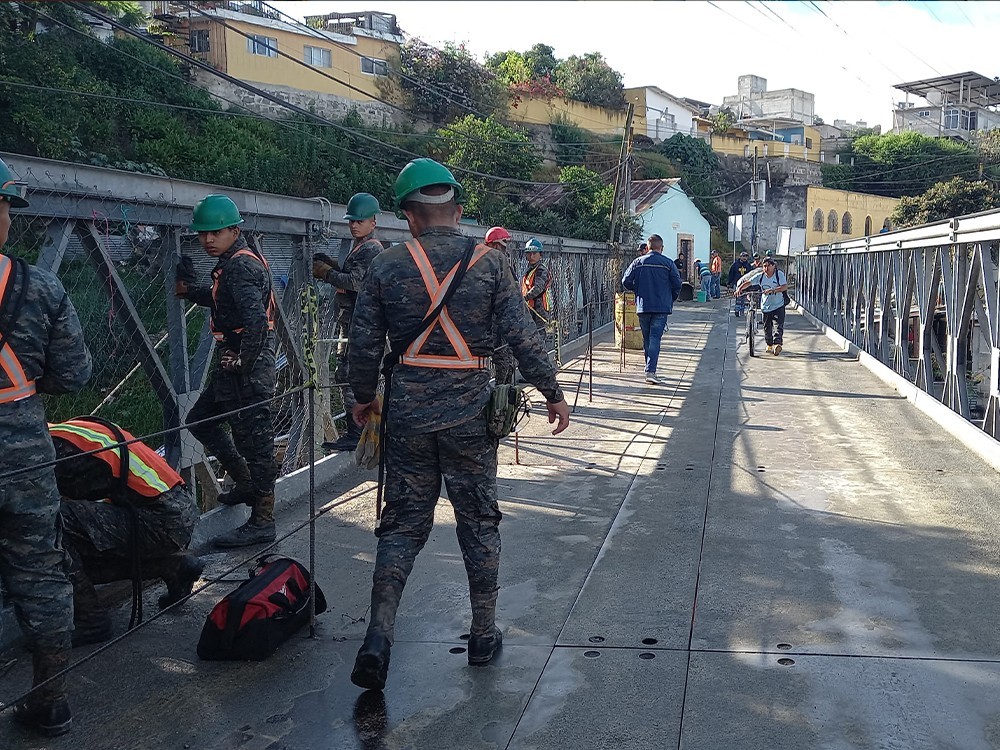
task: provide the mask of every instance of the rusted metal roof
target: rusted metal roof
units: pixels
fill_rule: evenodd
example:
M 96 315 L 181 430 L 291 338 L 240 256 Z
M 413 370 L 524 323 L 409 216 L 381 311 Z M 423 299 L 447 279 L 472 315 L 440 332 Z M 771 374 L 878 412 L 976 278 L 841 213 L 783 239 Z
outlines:
M 675 189 L 683 191 L 679 186 L 680 178 L 669 178 L 665 179 L 658 179 L 633 181 L 631 185 L 631 197 L 635 204 L 635 213 L 640 214 L 652 207 L 668 190 Z

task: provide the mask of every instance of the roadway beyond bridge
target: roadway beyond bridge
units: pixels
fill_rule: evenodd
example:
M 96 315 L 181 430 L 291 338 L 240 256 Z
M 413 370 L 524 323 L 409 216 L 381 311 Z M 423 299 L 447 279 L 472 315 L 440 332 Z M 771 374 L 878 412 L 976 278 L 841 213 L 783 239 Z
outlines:
M 661 362 L 662 387 L 642 384 L 640 354 L 631 352 L 623 375 L 613 345 L 604 342 L 595 353 L 594 402 L 588 403 L 585 382 L 570 431 L 552 439 L 538 410 L 521 435 L 518 465 L 509 440 L 501 450 L 500 486 L 504 519 L 499 617 L 505 636 L 502 654 L 488 669 L 468 667 L 462 637 L 468 626 L 468 593 L 449 506 L 441 502 L 436 526 L 405 591 L 385 696 L 356 690 L 348 678 L 364 629 L 375 542 L 372 474 L 347 474 L 318 493 L 319 505 L 348 500 L 317 521 L 317 578 L 331 604 L 314 639 L 296 637 L 265 663 L 199 662 L 194 650 L 205 614 L 233 582 L 207 589 L 176 616 L 167 615 L 78 669 L 69 681 L 77 721 L 72 735 L 40 742 L 0 719 L 0 747 L 102 750 L 228 750 L 564 748 L 698 749 L 1000 748 L 1000 559 L 1000 494 L 996 473 L 805 321 L 791 313 L 783 355 L 750 359 L 739 342 L 743 327 L 719 306 L 686 304 L 673 315 Z M 17 651 L 18 663 L 2 680 L 5 699 L 29 683 L 28 661 Z M 283 543 L 280 552 L 308 560 L 306 531 Z M 301 522 L 309 509 L 292 505 L 279 518 L 279 532 Z M 583 362 L 577 360 L 561 376 L 571 397 Z M 224 570 L 239 558 L 213 554 L 206 575 Z M 149 589 L 146 611 L 153 611 L 157 591 Z

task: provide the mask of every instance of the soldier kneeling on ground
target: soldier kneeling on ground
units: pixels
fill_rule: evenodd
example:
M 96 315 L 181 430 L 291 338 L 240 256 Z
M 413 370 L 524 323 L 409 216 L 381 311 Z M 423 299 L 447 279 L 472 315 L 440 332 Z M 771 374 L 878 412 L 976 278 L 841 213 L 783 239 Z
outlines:
M 56 481 L 62 500 L 60 513 L 63 530 L 63 545 L 68 553 L 74 605 L 73 646 L 101 643 L 113 636 L 110 614 L 101 604 L 94 585 L 132 579 L 136 555 L 141 578 L 162 578 L 168 591 L 158 599 L 161 610 L 189 595 L 204 567 L 202 560 L 186 551 L 199 512 L 182 478 L 153 450 L 140 441 L 127 445 L 127 481 L 122 483 L 122 452 L 115 443 L 134 440 L 133 436 L 115 425 L 92 417 L 80 417 L 48 426 L 59 461 L 55 467 Z M 83 456 L 104 446 L 108 449 Z

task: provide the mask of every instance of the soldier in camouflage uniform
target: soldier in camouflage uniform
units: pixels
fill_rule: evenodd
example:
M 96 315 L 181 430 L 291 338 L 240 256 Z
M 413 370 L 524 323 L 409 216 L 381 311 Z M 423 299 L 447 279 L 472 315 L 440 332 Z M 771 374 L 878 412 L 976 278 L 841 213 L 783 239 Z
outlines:
M 89 417 L 79 417 L 49 426 L 59 463 L 55 467 L 58 489 L 63 498 L 61 513 L 64 545 L 70 559 L 69 575 L 74 597 L 74 646 L 103 642 L 112 636 L 111 618 L 98 599 L 94 584 L 133 579 L 133 553 L 139 557 L 141 578 L 162 578 L 168 589 L 158 602 L 163 609 L 188 595 L 204 568 L 203 562 L 186 551 L 199 512 L 183 480 L 160 455 L 141 442 L 128 445 L 128 478 L 122 495 L 120 447 L 113 447 L 121 438 L 131 442 L 132 434 Z M 137 549 L 133 550 L 133 518 L 137 528 Z M 108 445 L 108 451 L 89 453 Z
M 383 246 L 374 236 L 377 216 L 381 211 L 377 198 L 367 193 L 360 193 L 353 196 L 347 204 L 345 218 L 348 222 L 353 241 L 351 249 L 342 264 L 324 256 L 314 257 L 313 276 L 337 288 L 336 299 L 338 309 L 338 324 L 341 337 L 348 337 L 357 295 L 364 277 L 373 259 L 383 250 Z M 349 386 L 343 386 L 341 391 L 345 410 L 347 414 L 347 429 L 337 442 L 323 444 L 323 448 L 339 451 L 355 450 L 362 432 L 349 416 L 356 401 Z M 335 383 L 348 383 L 348 365 L 347 344 L 338 344 L 336 368 L 334 372 Z
M 0 254 L 0 411 L 0 475 L 53 461 L 55 455 L 39 393 L 57 394 L 79 391 L 91 377 L 92 362 L 75 309 L 56 275 Z M 54 676 L 68 666 L 73 623 L 72 592 L 64 567 L 64 553 L 57 544 L 58 492 L 52 467 L 47 465 L 0 480 L 0 578 L 32 650 L 34 686 Z M 46 735 L 60 735 L 70 730 L 72 720 L 64 677 L 52 680 L 14 707 L 14 720 Z M 23 186 L 16 184 L 8 167 L 0 160 L 0 249 L 5 244 L 11 223 L 10 209 L 28 207 Z
M 511 348 L 498 334 L 494 351 L 492 357 L 496 384 L 514 384 L 515 366 L 514 358 Z M 485 235 L 484 242 L 487 246 L 499 251 L 510 261 L 507 251 L 509 242 L 512 238 L 509 232 L 503 227 L 491 227 Z
M 189 428 L 191 433 L 214 455 L 236 484 L 231 491 L 219 495 L 219 502 L 228 505 L 247 504 L 253 509 L 246 524 L 213 540 L 217 547 L 229 548 L 274 541 L 276 535 L 273 515 L 275 482 L 278 472 L 275 456 L 271 403 L 260 403 L 273 397 L 276 384 L 275 353 L 275 302 L 269 268 L 263 256 L 250 248 L 238 225 L 244 222 L 235 204 L 226 195 L 208 195 L 195 208 L 191 226 L 208 255 L 219 260 L 212 274 L 213 286 L 197 286 L 191 258 L 183 258 L 177 269 L 177 295 L 211 308 L 211 326 L 218 343 L 219 359 L 207 386 L 187 416 L 189 424 L 240 409 L 236 414 Z M 223 429 L 222 420 L 229 423 L 232 437 Z
M 380 690 L 386 682 L 397 607 L 414 560 L 430 533 L 443 477 L 457 520 L 457 534 L 469 580 L 472 620 L 468 652 L 469 664 L 487 665 L 501 644 L 502 636 L 495 622 L 500 544 L 497 490 L 497 440 L 487 433 L 485 410 L 489 396 L 488 362 L 498 333 L 509 343 L 524 375 L 546 398 L 550 423 L 558 419 L 557 434 L 569 424 L 569 410 L 503 254 L 479 245 L 465 277 L 435 323 L 409 346 L 396 369 L 386 404 L 386 508 L 377 532 L 379 539 L 373 581 L 370 624 L 350 678 L 361 687 Z M 355 421 L 362 425 L 378 407 L 374 399 L 386 337 L 396 345 L 421 322 L 435 300 L 440 300 L 472 240 L 460 234 L 462 187 L 444 166 L 430 159 L 416 159 L 403 168 L 395 184 L 396 200 L 415 240 L 386 249 L 373 262 L 357 302 L 351 335 L 349 378 L 359 403 L 354 408 Z

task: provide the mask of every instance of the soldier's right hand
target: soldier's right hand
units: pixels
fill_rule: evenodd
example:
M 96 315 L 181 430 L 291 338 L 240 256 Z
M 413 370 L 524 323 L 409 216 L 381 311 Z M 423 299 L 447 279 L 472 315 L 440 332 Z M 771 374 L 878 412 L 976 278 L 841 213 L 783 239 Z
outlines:
M 351 416 L 357 426 L 364 427 L 371 415 L 376 415 L 381 413 L 380 401 L 377 397 L 375 400 L 367 403 L 356 403 L 352 409 Z
M 565 430 L 569 425 L 570 420 L 569 415 L 570 414 L 567 402 L 564 399 L 554 403 L 547 402 L 546 405 L 548 413 L 548 420 L 550 424 L 558 422 L 552 434 L 557 435 Z
M 187 282 L 179 280 L 175 280 L 175 297 L 184 297 L 188 294 L 189 288 Z
M 319 280 L 325 281 L 328 273 L 333 270 L 333 266 L 321 260 L 314 259 L 312 266 L 312 273 L 313 277 Z

